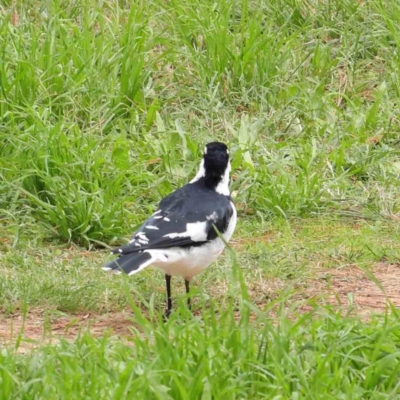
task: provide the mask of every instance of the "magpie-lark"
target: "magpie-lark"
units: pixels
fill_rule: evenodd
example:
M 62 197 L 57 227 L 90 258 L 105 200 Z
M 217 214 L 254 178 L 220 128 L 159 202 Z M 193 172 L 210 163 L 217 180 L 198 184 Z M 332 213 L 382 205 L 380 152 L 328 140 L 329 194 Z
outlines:
M 236 225 L 237 215 L 235 207 L 230 197 L 229 184 L 231 166 L 229 160 L 229 151 L 225 144 L 218 142 L 212 142 L 205 146 L 203 157 L 197 174 L 189 183 L 162 199 L 156 211 L 135 233 L 128 244 L 117 248 L 112 251 L 118 258 L 107 263 L 103 266 L 103 270 L 119 272 L 123 271 L 129 275 L 134 274 L 151 265 L 165 272 L 167 295 L 167 306 L 166 315 L 170 314 L 172 306 L 171 293 L 171 276 L 182 276 L 185 281 L 186 292 L 189 293 L 189 284 L 191 279 L 209 266 L 220 255 L 233 233 Z M 190 296 L 187 303 L 190 309 Z M 219 237 L 218 231 L 224 240 Z

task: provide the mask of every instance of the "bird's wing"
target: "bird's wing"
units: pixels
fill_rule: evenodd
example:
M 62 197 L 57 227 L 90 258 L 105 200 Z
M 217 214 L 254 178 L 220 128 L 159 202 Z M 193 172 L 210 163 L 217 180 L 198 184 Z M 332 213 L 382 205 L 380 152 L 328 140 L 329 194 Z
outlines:
M 149 249 L 160 249 L 178 246 L 180 247 L 199 246 L 217 237 L 216 227 L 219 232 L 224 233 L 227 227 L 233 212 L 232 206 L 229 200 L 224 196 L 213 194 L 212 201 L 208 197 L 201 194 L 185 193 L 185 191 L 177 191 L 173 195 L 166 198 L 161 202 L 158 209 L 134 234 L 129 244 L 120 247 L 113 250 L 112 253 L 122 255 Z

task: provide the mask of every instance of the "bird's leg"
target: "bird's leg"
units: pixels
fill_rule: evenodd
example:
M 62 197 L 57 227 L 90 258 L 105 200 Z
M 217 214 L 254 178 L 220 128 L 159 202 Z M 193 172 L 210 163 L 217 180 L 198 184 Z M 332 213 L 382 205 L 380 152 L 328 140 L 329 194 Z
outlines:
M 187 300 L 187 304 L 190 311 L 191 309 L 191 300 L 189 294 L 189 289 L 190 291 L 189 287 L 190 281 L 185 279 L 185 284 L 186 292 L 188 296 Z
M 167 297 L 167 308 L 165 314 L 166 317 L 169 317 L 171 312 L 172 307 L 171 288 L 171 276 L 167 274 L 165 274 L 166 283 Z

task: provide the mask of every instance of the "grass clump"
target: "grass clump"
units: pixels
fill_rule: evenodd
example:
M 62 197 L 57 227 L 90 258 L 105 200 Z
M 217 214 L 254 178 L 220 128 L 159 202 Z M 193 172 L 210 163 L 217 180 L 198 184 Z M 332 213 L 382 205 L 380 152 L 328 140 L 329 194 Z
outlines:
M 328 309 L 319 311 L 319 315 L 312 312 L 292 320 L 283 312 L 278 313 L 279 319 L 271 318 L 269 311 L 259 312 L 255 321 L 251 321 L 249 310 L 241 309 L 244 313 L 239 320 L 231 305 L 221 311 L 217 306 L 204 310 L 203 319 L 190 318 L 183 309 L 184 323 L 178 314 L 165 324 L 139 318 L 137 329 L 133 328 L 128 345 L 106 337 L 99 339 L 85 333 L 73 343 L 63 341 L 57 346 L 47 347 L 27 355 L 3 353 L 1 359 L 2 396 L 10 399 L 28 396 L 63 398 L 80 395 L 86 398 L 127 398 L 138 395 L 151 399 L 161 398 L 176 399 L 224 397 L 228 399 L 281 397 L 286 398 L 349 398 L 356 399 L 397 397 L 399 390 L 398 316 L 379 318 L 367 323 Z M 222 312 L 217 318 L 213 311 Z
M 68 1 L 34 7 L 34 2 L 5 6 L 1 24 L 0 48 L 3 55 L 1 86 L 3 95 L 1 106 L 2 158 L 0 170 L 4 182 L 0 189 L 2 207 L 8 210 L 9 204 L 37 216 L 38 221 L 45 221 L 55 236 L 87 246 L 110 242 L 123 236 L 144 214 L 141 201 L 135 202 L 146 186 L 157 187 L 161 196 L 188 180 L 204 142 L 214 139 L 226 140 L 231 147 L 240 203 L 258 210 L 262 216 L 288 217 L 315 214 L 335 205 L 359 203 L 361 213 L 378 186 L 390 187 L 393 192 L 400 171 L 395 166 L 398 150 L 396 114 L 397 105 L 395 64 L 384 61 L 395 38 L 394 30 L 379 2 L 357 5 L 348 2 L 322 3 L 315 8 L 310 5 L 278 0 L 266 4 L 257 1 L 199 2 L 139 2 L 133 6 L 88 0 L 79 4 Z M 149 196 L 145 203 L 154 206 L 158 196 Z M 363 191 L 356 187 L 355 182 L 362 182 Z M 124 207 L 127 199 L 132 207 Z

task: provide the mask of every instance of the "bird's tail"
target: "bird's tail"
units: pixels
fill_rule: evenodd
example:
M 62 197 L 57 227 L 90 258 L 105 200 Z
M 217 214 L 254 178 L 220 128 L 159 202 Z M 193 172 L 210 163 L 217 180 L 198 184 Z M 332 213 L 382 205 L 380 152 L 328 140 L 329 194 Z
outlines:
M 135 274 L 151 264 L 153 260 L 150 253 L 143 251 L 124 254 L 122 254 L 115 260 L 110 261 L 103 265 L 102 269 L 106 271 L 113 271 L 121 273 L 122 272 L 126 273 L 129 275 Z

